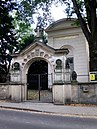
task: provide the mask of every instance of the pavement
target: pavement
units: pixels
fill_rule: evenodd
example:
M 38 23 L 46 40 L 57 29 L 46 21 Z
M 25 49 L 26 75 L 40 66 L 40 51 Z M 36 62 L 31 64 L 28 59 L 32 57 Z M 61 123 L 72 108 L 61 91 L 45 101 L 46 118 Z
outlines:
M 0 102 L 0 108 L 14 109 L 21 110 L 31 111 L 38 112 L 53 114 L 62 115 L 77 116 L 89 117 L 93 117 L 97 118 L 97 106 L 78 106 L 62 105 L 55 105 L 52 103 L 35 103 L 27 101 L 26 102 L 22 102 L 18 103 L 14 102 Z

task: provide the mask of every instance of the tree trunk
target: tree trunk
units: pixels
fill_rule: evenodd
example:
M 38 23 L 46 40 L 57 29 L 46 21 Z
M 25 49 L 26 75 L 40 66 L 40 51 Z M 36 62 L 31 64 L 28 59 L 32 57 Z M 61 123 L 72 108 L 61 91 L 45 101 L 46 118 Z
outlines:
M 92 48 L 89 48 L 90 54 L 90 71 L 97 71 L 97 38 L 96 41 L 92 44 Z

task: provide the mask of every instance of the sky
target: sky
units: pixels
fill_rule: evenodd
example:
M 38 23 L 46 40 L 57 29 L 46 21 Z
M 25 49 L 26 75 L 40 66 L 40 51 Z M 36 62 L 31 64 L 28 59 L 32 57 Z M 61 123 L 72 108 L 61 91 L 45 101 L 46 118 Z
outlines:
M 54 21 L 60 20 L 59 19 L 66 18 L 68 16 L 65 14 L 65 12 L 64 12 L 64 7 L 61 5 L 60 4 L 58 6 L 52 5 L 52 7 L 51 7 L 51 13 L 52 13 L 52 16 L 54 18 Z M 37 16 L 35 15 L 34 19 L 36 21 L 34 24 L 32 24 L 32 28 L 34 27 L 35 28 L 36 27 L 37 19 L 35 18 Z M 35 19 L 36 19 L 36 20 Z
M 63 18 L 67 18 L 67 15 L 65 11 L 66 7 L 66 5 L 64 4 L 59 3 L 56 5 L 52 4 L 51 9 L 50 7 L 51 11 L 51 14 L 54 19 L 54 21 L 56 21 Z M 75 17 L 77 16 L 73 14 L 73 17 Z M 73 6 L 71 2 L 71 8 Z M 32 25 L 35 26 L 37 25 Z M 40 12 L 41 12 L 41 11 L 40 10 Z M 36 21 L 37 21 L 37 20 L 36 19 Z
M 52 10 L 51 8 L 52 13 L 52 17 L 53 16 L 55 21 L 66 17 L 66 14 L 64 12 L 64 7 L 63 7 L 60 5 L 57 7 L 53 5 L 52 6 Z

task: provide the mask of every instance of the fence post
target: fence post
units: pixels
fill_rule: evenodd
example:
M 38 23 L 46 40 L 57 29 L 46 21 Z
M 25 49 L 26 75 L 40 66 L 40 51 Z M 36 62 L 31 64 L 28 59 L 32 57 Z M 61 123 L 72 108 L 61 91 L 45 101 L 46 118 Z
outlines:
M 40 100 L 40 73 L 38 76 L 38 83 L 39 85 L 38 84 L 39 94 L 39 102 Z

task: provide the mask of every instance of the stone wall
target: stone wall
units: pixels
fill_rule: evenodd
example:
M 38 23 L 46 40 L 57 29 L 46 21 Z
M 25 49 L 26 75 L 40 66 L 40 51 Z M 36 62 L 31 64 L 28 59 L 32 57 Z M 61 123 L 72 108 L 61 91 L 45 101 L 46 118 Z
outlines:
M 80 83 L 74 82 L 76 83 L 59 84 L 54 84 L 53 87 L 53 100 L 54 104 L 74 104 L 78 103 L 89 104 L 97 104 L 97 83 L 89 83 L 91 82 L 85 83 Z
M 58 85 L 58 84 L 53 85 L 53 102 L 56 104 L 77 103 L 84 103 L 93 104 L 97 104 L 97 83 L 78 83 L 72 84 L 68 83 L 70 84 L 62 84 Z M 2 99 L 9 100 L 7 99 L 14 100 L 20 102 L 26 100 L 27 94 L 27 85 L 25 84 L 13 84 L 1 83 L 0 86 L 0 99 Z
M 79 84 L 72 85 L 72 103 L 86 103 L 93 104 L 97 104 L 97 83 L 77 83 Z
M 20 102 L 21 101 L 26 100 L 26 93 L 27 89 L 25 88 L 27 88 L 26 84 L 12 83 L 0 83 L 0 99 L 3 100 L 12 100 Z
M 5 83 L 6 84 L 1 83 L 0 86 L 0 99 L 4 100 L 5 99 L 10 99 L 9 90 L 9 85 Z

